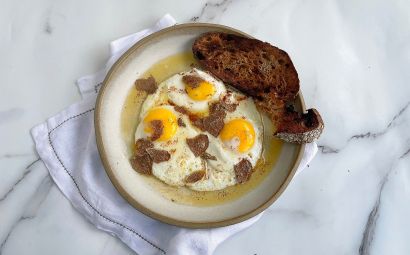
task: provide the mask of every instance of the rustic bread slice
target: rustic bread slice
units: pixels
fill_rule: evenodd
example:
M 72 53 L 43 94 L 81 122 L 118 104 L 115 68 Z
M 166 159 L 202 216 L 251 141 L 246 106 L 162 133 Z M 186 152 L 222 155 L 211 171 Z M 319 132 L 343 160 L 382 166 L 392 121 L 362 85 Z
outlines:
M 294 100 L 298 93 L 299 89 L 299 81 L 297 72 L 290 58 L 286 52 L 265 42 L 231 34 L 216 32 L 210 32 L 202 35 L 195 40 L 192 49 L 195 56 L 203 67 L 217 77 L 226 83 L 245 93 L 254 97 L 258 107 L 269 115 L 277 128 L 275 135 L 282 139 L 289 142 L 302 143 L 308 143 L 319 137 L 323 129 L 323 122 L 319 114 L 316 110 L 308 110 L 307 114 L 302 114 L 291 111 L 284 106 Z

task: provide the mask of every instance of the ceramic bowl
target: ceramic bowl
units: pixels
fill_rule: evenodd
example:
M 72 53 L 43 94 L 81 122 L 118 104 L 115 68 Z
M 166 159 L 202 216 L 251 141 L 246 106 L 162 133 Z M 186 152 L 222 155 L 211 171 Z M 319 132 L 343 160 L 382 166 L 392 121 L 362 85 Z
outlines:
M 95 120 L 96 136 L 98 148 L 104 167 L 113 184 L 120 194 L 133 206 L 141 212 L 153 218 L 163 222 L 179 226 L 193 228 L 201 228 L 220 227 L 240 222 L 258 214 L 268 207 L 279 197 L 291 180 L 295 173 L 302 156 L 304 146 L 285 143 L 282 148 L 278 161 L 267 177 L 259 185 L 249 192 L 236 200 L 219 205 L 211 206 L 194 206 L 179 204 L 166 199 L 157 191 L 150 186 L 140 174 L 133 170 L 129 162 L 129 154 L 127 150 L 127 145 L 121 134 L 120 116 L 126 98 L 136 79 L 156 62 L 168 56 L 182 52 L 190 51 L 194 39 L 203 33 L 210 31 L 218 31 L 250 36 L 240 31 L 226 26 L 211 24 L 192 23 L 173 26 L 150 35 L 135 44 L 114 64 L 107 75 L 101 88 L 96 103 Z M 296 102 L 300 110 L 304 110 L 304 103 L 300 92 Z

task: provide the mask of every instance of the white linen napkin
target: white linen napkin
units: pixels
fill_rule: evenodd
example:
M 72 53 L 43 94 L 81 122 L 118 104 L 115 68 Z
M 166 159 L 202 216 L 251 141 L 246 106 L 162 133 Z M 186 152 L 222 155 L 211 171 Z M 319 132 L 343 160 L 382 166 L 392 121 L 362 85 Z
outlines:
M 83 97 L 82 101 L 72 105 L 55 116 L 49 118 L 46 122 L 34 127 L 31 131 L 38 153 L 48 169 L 53 180 L 75 208 L 97 227 L 117 237 L 139 254 L 187 254 L 191 255 L 202 254 L 212 254 L 217 245 L 229 237 L 253 224 L 260 218 L 261 214 L 241 223 L 226 227 L 210 229 L 200 229 L 196 230 L 180 228 L 162 223 L 146 216 L 135 209 L 124 200 L 115 189 L 104 171 L 96 146 L 94 128 L 94 109 L 96 96 L 106 73 L 119 56 L 140 39 L 156 31 L 175 24 L 175 20 L 168 13 L 152 27 L 114 41 L 110 45 L 111 57 L 103 69 L 95 74 L 82 77 L 77 82 Z M 307 144 L 298 172 L 309 163 L 317 151 L 316 143 Z

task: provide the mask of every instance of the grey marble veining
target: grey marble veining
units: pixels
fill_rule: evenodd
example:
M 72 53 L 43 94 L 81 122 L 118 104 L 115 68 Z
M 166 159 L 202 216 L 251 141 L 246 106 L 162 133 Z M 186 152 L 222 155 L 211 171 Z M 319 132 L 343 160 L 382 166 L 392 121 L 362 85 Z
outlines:
M 253 1 L 222 0 L 210 1 L 131 1 L 114 1 L 58 2 L 52 1 L 6 0 L 0 9 L 0 31 L 4 32 L 0 40 L 0 74 L 2 78 L 0 98 L 0 196 L 0 254 L 134 254 L 129 248 L 113 237 L 97 229 L 81 216 L 62 195 L 34 151 L 29 132 L 30 128 L 81 98 L 74 83 L 76 78 L 97 71 L 105 62 L 108 56 L 108 43 L 115 38 L 143 29 L 168 11 L 179 22 L 213 22 L 232 26 L 281 47 L 289 53 L 298 71 L 302 90 L 307 106 L 319 108 L 327 127 L 318 143 L 320 152 L 304 171 L 295 178 L 281 197 L 256 224 L 223 243 L 215 254 L 364 254 L 410 254 L 410 206 L 408 202 L 410 198 L 410 93 L 408 68 L 410 63 L 410 5 L 404 1 L 325 1 L 307 2 L 302 0 L 282 1 L 257 0 Z
M 363 238 L 360 245 L 359 252 L 360 255 L 366 255 L 370 254 L 370 250 L 371 244 L 373 240 L 375 232 L 377 221 L 379 217 L 379 211 L 381 194 L 382 194 L 384 186 L 388 178 L 388 177 L 389 172 L 382 180 L 382 181 L 377 199 L 368 217 L 368 219 L 363 234 Z
M 213 2 L 206 2 L 201 9 L 200 13 L 198 15 L 191 18 L 190 21 L 195 22 L 213 22 L 217 23 L 218 21 L 217 19 L 226 11 L 229 5 L 233 0 L 221 0 L 223 1 Z

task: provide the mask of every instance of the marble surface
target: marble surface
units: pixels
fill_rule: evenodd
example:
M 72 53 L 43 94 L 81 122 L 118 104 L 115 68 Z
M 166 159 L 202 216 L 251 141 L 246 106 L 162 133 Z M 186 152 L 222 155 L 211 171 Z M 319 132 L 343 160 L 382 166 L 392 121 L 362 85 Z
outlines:
M 406 1 L 301 1 L 268 0 L 246 1 L 158 1 L 108 0 L 98 1 L 4 0 L 0 9 L 0 75 L 2 79 L 0 85 L 0 254 L 135 254 L 115 238 L 97 229 L 74 210 L 55 185 L 35 153 L 29 129 L 81 98 L 73 81 L 80 76 L 97 71 L 108 58 L 108 41 L 152 25 L 160 16 L 168 12 L 180 22 L 212 22 L 232 26 L 279 46 L 290 54 L 299 73 L 302 89 L 307 105 L 319 108 L 327 127 L 318 142 L 320 151 L 309 167 L 296 178 L 280 198 L 254 226 L 225 241 L 214 254 L 410 254 L 410 131 L 410 71 L 410 4 Z

